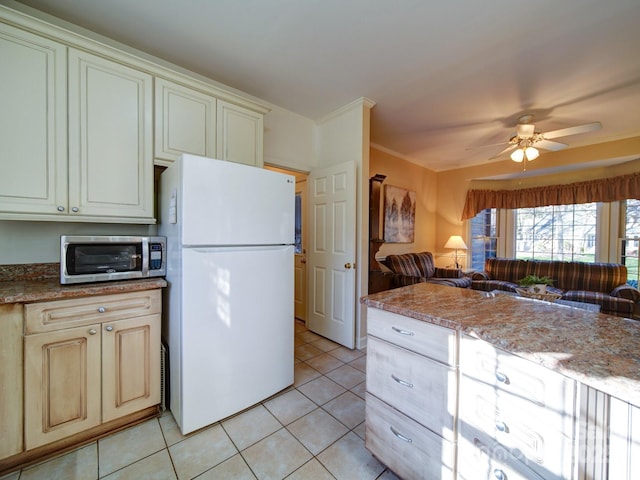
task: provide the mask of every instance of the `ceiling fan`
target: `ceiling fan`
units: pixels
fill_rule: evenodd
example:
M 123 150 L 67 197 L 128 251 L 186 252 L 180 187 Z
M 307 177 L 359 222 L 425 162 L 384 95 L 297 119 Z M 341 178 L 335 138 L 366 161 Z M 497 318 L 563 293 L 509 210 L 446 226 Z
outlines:
M 530 123 L 533 118 L 533 114 L 526 114 L 518 118 L 518 123 L 516 127 L 516 134 L 508 141 L 497 145 L 509 144 L 506 148 L 492 158 L 498 157 L 512 150 L 510 157 L 514 162 L 532 161 L 540 155 L 538 149 L 555 151 L 567 148 L 567 144 L 549 140 L 560 137 L 585 133 L 600 129 L 602 126 L 600 122 L 594 122 L 576 126 L 541 133 L 535 131 L 535 125 Z

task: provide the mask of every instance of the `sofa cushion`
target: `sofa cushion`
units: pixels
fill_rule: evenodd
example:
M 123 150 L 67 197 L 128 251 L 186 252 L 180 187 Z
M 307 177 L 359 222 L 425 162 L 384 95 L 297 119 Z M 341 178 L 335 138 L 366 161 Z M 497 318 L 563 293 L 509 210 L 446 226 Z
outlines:
M 417 265 L 420 270 L 421 274 L 420 276 L 428 278 L 434 276 L 436 269 L 432 254 L 431 252 L 422 252 L 418 253 L 414 253 L 413 257 Z
M 431 277 L 426 280 L 427 283 L 437 284 L 462 288 L 468 288 L 471 286 L 472 282 L 471 278 L 465 277 Z
M 422 273 L 415 260 L 414 256 L 410 254 L 402 254 L 400 255 L 388 255 L 382 263 L 394 273 L 396 274 L 414 277 L 421 277 Z
M 563 294 L 562 299 L 572 301 L 597 304 L 601 306 L 601 313 L 617 315 L 620 316 L 620 315 L 631 318 L 633 315 L 635 305 L 633 301 L 628 299 L 623 298 L 613 297 L 605 293 L 581 290 L 567 291 Z

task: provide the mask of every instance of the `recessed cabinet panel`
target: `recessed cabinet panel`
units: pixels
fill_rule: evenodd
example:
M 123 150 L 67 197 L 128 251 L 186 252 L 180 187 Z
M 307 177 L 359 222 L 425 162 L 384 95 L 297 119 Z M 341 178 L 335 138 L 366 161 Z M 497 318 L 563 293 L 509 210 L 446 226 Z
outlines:
M 216 135 L 216 98 L 163 79 L 157 78 L 156 82 L 155 95 L 155 163 L 159 165 L 169 165 L 183 153 L 212 157 L 216 155 L 215 139 Z
M 69 207 L 72 214 L 87 216 L 153 218 L 152 98 L 152 76 L 121 64 L 88 53 L 69 49 Z
M 160 350 L 160 315 L 145 316 L 111 323 L 103 324 L 102 338 L 103 360 L 102 366 L 103 388 L 103 421 L 108 421 L 160 403 Z
M 99 325 L 91 325 L 45 334 L 25 336 L 25 445 L 28 450 L 88 429 L 100 423 L 100 344 Z
M 217 134 L 218 158 L 259 167 L 263 167 L 263 115 L 233 104 L 220 100 L 218 100 L 218 123 Z
M 58 205 L 67 206 L 67 141 L 66 46 L 4 24 L 0 24 L 0 63 L 2 71 L 0 78 L 0 143 L 2 150 L 2 173 L 0 177 L 0 218 L 14 218 L 8 214 L 33 213 L 56 214 Z

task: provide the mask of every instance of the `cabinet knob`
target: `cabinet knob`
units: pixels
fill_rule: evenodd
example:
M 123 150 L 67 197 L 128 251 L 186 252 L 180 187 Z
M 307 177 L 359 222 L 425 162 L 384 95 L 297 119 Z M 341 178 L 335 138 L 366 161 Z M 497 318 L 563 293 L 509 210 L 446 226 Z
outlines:
M 504 374 L 500 372 L 496 372 L 495 376 L 496 376 L 497 381 L 505 384 L 509 384 L 509 378 Z
M 104 307 L 100 307 L 96 310 L 100 313 L 104 313 L 106 312 L 106 308 Z
M 110 332 L 113 331 L 113 327 L 109 325 L 107 326 L 105 326 L 105 330 Z
M 65 207 L 63 206 L 57 206 L 57 210 L 60 212 L 63 212 L 65 209 Z
M 506 480 L 507 478 L 506 474 L 500 469 L 494 469 L 493 473 L 495 478 L 498 480 Z
M 79 208 L 77 207 L 73 207 L 71 208 L 72 212 L 77 213 L 79 210 Z
M 94 329 L 91 329 L 87 332 L 91 335 L 94 335 L 98 332 Z
M 495 424 L 497 430 L 501 432 L 508 432 L 508 428 L 506 424 L 506 423 L 500 421 Z

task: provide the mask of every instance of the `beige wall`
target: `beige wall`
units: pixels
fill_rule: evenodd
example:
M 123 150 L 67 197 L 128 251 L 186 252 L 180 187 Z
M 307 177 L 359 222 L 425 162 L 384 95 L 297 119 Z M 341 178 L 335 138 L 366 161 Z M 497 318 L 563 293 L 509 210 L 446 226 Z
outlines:
M 468 243 L 466 222 L 461 220 L 467 189 L 472 188 L 514 189 L 562 183 L 570 183 L 627 174 L 640 171 L 640 136 L 587 147 L 545 153 L 527 166 L 527 173 L 522 172 L 522 165 L 507 160 L 476 166 L 439 172 L 435 172 L 421 167 L 388 152 L 372 148 L 369 177 L 379 173 L 387 176 L 384 183 L 416 191 L 417 197 L 415 242 L 411 244 L 386 244 L 380 249 L 378 257 L 393 253 L 415 252 L 425 250 L 433 252 L 438 266 L 445 266 L 450 263 L 451 252 L 442 248 L 450 235 L 461 235 Z
M 392 185 L 416 192 L 416 211 L 414 243 L 388 243 L 383 245 L 378 253 L 378 257 L 393 254 L 409 252 L 430 251 L 435 254 L 436 206 L 436 173 L 393 155 L 375 148 L 370 149 L 370 159 L 369 178 L 377 174 L 381 174 L 387 177 L 384 182 L 382 194 L 384 194 L 384 185 Z

